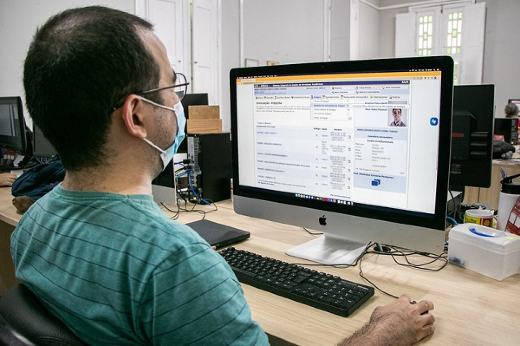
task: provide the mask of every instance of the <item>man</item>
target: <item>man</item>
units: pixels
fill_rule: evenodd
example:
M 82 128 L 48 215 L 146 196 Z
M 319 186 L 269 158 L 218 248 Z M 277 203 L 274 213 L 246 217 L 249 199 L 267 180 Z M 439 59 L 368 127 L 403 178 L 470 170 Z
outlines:
M 264 345 L 269 342 L 258 324 L 251 320 L 250 312 L 237 279 L 218 253 L 189 228 L 170 219 L 154 204 L 151 194 L 151 182 L 169 162 L 183 138 L 183 113 L 178 96 L 171 86 L 179 83 L 167 57 L 165 49 L 148 22 L 126 13 L 101 7 L 89 7 L 65 11 L 50 19 L 35 35 L 24 64 L 24 82 L 27 106 L 33 119 L 60 154 L 67 173 L 63 183 L 35 203 L 23 216 L 11 239 L 11 249 L 17 276 L 37 295 L 44 305 L 88 344 L 221 345 L 233 344 Z M 375 345 L 399 338 L 402 345 L 408 345 L 434 333 L 434 317 L 420 314 L 433 308 L 432 302 L 424 301 L 411 305 L 409 297 L 403 296 L 390 305 L 376 309 L 367 325 L 350 339 L 354 344 L 362 340 Z
M 396 108 L 392 109 L 393 120 L 390 124 L 390 126 L 405 127 L 406 125 L 405 123 L 401 121 L 401 117 L 402 111 L 400 108 Z

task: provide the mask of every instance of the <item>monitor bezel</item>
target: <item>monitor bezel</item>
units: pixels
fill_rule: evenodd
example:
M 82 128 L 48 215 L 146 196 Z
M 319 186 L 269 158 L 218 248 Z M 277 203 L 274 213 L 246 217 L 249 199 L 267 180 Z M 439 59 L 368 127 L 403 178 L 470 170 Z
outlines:
M 452 114 L 453 80 L 453 60 L 445 55 L 437 57 L 421 57 L 349 61 L 308 63 L 257 67 L 235 68 L 230 71 L 231 124 L 232 129 L 233 181 L 233 195 L 296 206 L 374 219 L 396 223 L 403 223 L 403 218 L 406 218 L 406 223 L 411 225 L 445 231 L 446 222 L 446 212 L 450 159 Z M 303 199 L 280 195 L 266 190 L 244 186 L 240 184 L 240 176 L 238 166 L 238 146 L 237 125 L 236 82 L 237 78 L 247 77 L 276 75 L 313 74 L 390 71 L 410 71 L 415 69 L 438 69 L 442 70 L 441 87 L 441 96 L 439 115 L 440 136 L 437 144 L 439 153 L 435 210 L 433 214 L 410 212 L 383 207 L 377 207 L 337 204 L 309 199 Z
M 8 136 L 0 135 L 0 146 L 9 148 L 21 154 L 25 154 L 27 151 L 27 139 L 24 116 L 22 99 L 18 96 L 7 96 L 3 97 L 0 97 L 0 104 L 17 104 L 18 120 L 17 126 L 19 127 L 20 139 L 15 136 Z M 13 138 L 16 138 L 16 140 L 9 140 Z

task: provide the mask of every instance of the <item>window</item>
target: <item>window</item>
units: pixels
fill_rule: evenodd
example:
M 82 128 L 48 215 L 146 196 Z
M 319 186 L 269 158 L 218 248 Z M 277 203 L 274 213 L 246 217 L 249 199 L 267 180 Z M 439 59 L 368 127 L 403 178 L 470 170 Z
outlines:
M 474 1 L 452 5 L 441 5 L 429 7 L 409 7 L 409 13 L 396 14 L 396 42 L 395 53 L 396 57 L 415 56 L 450 55 L 455 62 L 454 73 L 454 84 L 480 84 L 482 80 L 482 72 L 485 24 L 485 3 L 474 3 Z
M 461 50 L 462 24 L 463 11 L 455 11 L 447 14 L 447 30 L 446 37 L 447 35 L 446 46 L 446 54 L 454 56 L 460 54 Z
M 418 29 L 418 56 L 428 56 L 432 55 L 433 51 L 433 14 L 418 14 L 418 21 L 419 22 Z

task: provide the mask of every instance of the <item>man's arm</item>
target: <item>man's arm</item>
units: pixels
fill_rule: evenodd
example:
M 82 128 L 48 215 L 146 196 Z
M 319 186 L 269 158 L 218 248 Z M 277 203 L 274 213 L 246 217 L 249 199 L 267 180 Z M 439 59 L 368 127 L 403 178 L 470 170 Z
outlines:
M 378 346 L 391 345 L 400 346 L 411 345 L 433 334 L 435 329 L 434 320 L 434 316 L 427 312 L 434 309 L 433 303 L 429 301 L 421 301 L 415 304 L 410 304 L 410 298 L 406 295 L 402 295 L 400 298 L 385 306 L 376 308 L 372 314 L 369 322 L 355 333 L 338 344 L 338 346 L 363 345 L 368 346 L 376 345 Z

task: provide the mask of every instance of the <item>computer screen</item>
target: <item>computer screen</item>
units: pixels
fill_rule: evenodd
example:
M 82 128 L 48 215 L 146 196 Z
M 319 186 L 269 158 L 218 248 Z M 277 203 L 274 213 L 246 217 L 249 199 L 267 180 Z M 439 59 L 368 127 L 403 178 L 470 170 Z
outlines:
M 34 124 L 33 131 L 33 142 L 34 148 L 33 155 L 38 157 L 42 157 L 49 158 L 57 155 L 57 151 L 44 135 L 38 126 Z
M 27 144 L 25 125 L 25 122 L 23 114 L 23 105 L 20 97 L 14 96 L 12 97 L 0 97 L 0 146 L 12 149 L 21 154 L 26 154 Z
M 510 99 L 509 98 L 508 103 L 512 103 L 516 104 L 520 109 L 520 99 Z
M 401 246 L 420 251 L 439 253 L 443 251 L 450 156 L 453 78 L 453 61 L 449 56 L 296 64 L 232 69 L 230 73 L 234 208 L 237 213 L 303 227 L 323 232 L 322 236 L 310 242 L 288 250 L 288 254 L 327 264 L 347 264 L 371 241 Z
M 494 122 L 495 110 L 494 98 L 495 86 L 491 84 L 485 85 L 458 85 L 454 87 L 453 104 L 452 157 L 450 171 L 450 189 L 456 191 L 464 191 L 464 186 L 483 187 L 488 188 L 491 184 L 491 176 L 492 166 Z

